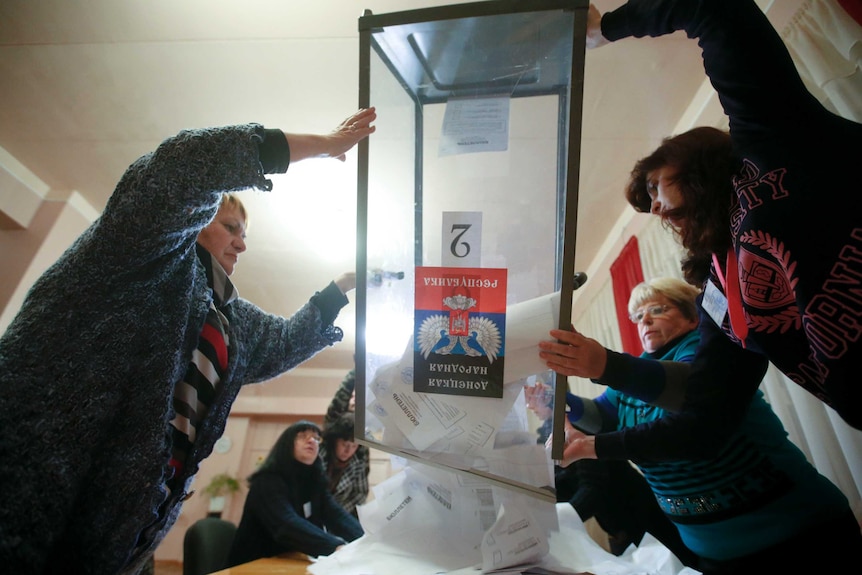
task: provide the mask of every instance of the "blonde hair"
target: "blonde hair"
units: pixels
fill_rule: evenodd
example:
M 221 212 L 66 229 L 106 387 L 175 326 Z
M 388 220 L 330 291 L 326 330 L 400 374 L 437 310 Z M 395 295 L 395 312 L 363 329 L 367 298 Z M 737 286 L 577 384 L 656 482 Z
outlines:
M 628 304 L 628 310 L 631 315 L 645 302 L 653 299 L 658 295 L 664 296 L 675 306 L 677 307 L 686 319 L 697 321 L 699 317 L 695 300 L 701 291 L 684 280 L 670 277 L 662 277 L 643 282 L 633 288 Z
M 247 212 L 243 204 L 237 195 L 233 193 L 223 193 L 221 201 L 220 208 L 225 207 L 229 209 L 233 209 L 239 211 L 240 214 L 245 222 L 246 229 L 248 227 L 249 221 Z

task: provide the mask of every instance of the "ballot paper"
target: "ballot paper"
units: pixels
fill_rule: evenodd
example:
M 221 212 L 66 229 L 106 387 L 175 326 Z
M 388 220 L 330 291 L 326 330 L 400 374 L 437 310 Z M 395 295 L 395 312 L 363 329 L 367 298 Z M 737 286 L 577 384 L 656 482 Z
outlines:
M 499 570 L 521 565 L 535 565 L 549 552 L 548 533 L 538 523 L 524 502 L 513 501 L 501 506 L 496 522 L 484 535 L 482 546 L 482 573 L 491 573 Z
M 359 518 L 367 535 L 390 541 L 394 537 L 403 537 L 409 532 L 424 539 L 423 532 L 437 528 L 439 532 L 436 537 L 446 545 L 452 555 L 464 558 L 465 565 L 476 562 L 482 557 L 483 538 L 500 520 L 500 510 L 506 506 L 510 511 L 507 516 L 512 522 L 528 516 L 524 509 L 532 509 L 529 515 L 531 537 L 539 532 L 541 540 L 534 552 L 546 548 L 549 531 L 557 527 L 554 503 L 495 486 L 476 476 L 448 471 L 413 461 L 401 472 L 375 487 L 374 497 L 368 504 L 358 507 Z M 494 548 L 499 551 L 515 544 L 500 533 Z M 512 550 L 503 550 L 508 562 L 512 560 Z
M 488 425 L 480 419 L 469 424 L 471 417 L 463 417 L 464 427 L 456 426 L 457 431 L 452 437 L 444 438 L 427 449 L 418 452 L 401 442 L 401 449 L 423 459 L 454 469 L 483 471 L 502 478 L 535 487 L 553 489 L 553 464 L 544 446 L 535 444 L 535 436 L 523 430 L 519 434 L 511 433 L 496 434 L 497 442 L 490 444 L 484 438 L 495 433 L 484 428 Z M 389 425 L 383 439 L 398 441 L 399 437 L 409 443 L 409 439 L 400 433 L 386 435 L 393 426 Z M 507 440 L 520 437 L 519 442 L 508 444 L 500 442 L 501 438 Z M 423 413 L 421 408 L 411 407 L 421 418 Z M 472 415 L 485 412 L 478 410 L 466 410 Z M 415 433 L 411 441 L 417 441 Z M 460 398 L 462 402 L 470 398 Z
M 505 151 L 508 147 L 509 115 L 509 96 L 501 97 L 469 98 L 450 98 L 446 104 L 438 151 L 439 156 L 494 151 Z
M 451 469 L 484 473 L 531 487 L 553 491 L 553 463 L 543 445 L 537 445 L 534 430 L 528 429 L 523 391 L 525 380 L 516 385 L 507 385 L 502 399 L 448 396 L 413 392 L 409 382 L 409 357 L 398 364 L 385 366 L 379 370 L 372 382 L 374 397 L 367 410 L 384 428 L 379 438 L 382 444 L 408 454 Z
M 369 387 L 375 399 L 374 408 L 378 420 L 386 419 L 385 425 L 395 425 L 406 440 L 406 444 L 393 446 L 424 452 L 441 453 L 476 454 L 492 449 L 503 421 L 511 411 L 527 378 L 547 371 L 547 366 L 538 356 L 538 341 L 550 339 L 549 331 L 557 326 L 559 311 L 559 291 L 537 298 L 509 306 L 506 313 L 506 337 L 507 359 L 504 376 L 505 384 L 502 398 L 451 396 L 418 392 L 413 390 L 413 341 L 411 337 L 400 360 L 379 368 Z
M 407 440 L 407 444 L 394 446 L 421 451 L 463 453 L 470 453 L 492 448 L 496 433 L 520 393 L 520 386 L 504 390 L 503 398 L 488 398 L 440 395 L 413 391 L 410 376 L 412 372 L 412 354 L 405 354 L 397 365 L 380 369 L 370 385 L 375 401 L 373 414 L 386 425 L 395 425 Z
M 307 569 L 314 575 L 456 575 L 501 574 L 570 575 L 588 573 L 599 575 L 696 575 L 697 571 L 685 567 L 663 546 L 647 533 L 637 548 L 631 547 L 619 558 L 601 548 L 591 537 L 571 505 L 540 500 L 528 495 L 491 486 L 474 477 L 440 470 L 417 462 L 409 462 L 406 468 L 374 487 L 374 499 L 358 507 L 359 518 L 366 534 L 328 556 L 318 557 Z M 555 528 L 545 522 L 548 515 L 553 515 Z M 506 556 L 514 564 L 504 568 Z
M 506 384 L 517 382 L 532 375 L 541 373 L 548 370 L 546 363 L 539 356 L 538 345 L 539 341 L 553 341 L 548 332 L 559 327 L 560 291 L 508 306 L 506 312 L 506 360 L 504 378 Z
M 390 541 L 394 538 L 404 538 L 411 532 L 421 541 L 427 539 L 426 532 L 437 529 L 436 539 L 444 545 L 450 555 L 461 558 L 463 566 L 477 561 L 483 533 L 492 526 L 496 518 L 495 489 L 486 482 L 471 478 L 460 477 L 454 473 L 422 465 L 422 471 L 418 470 L 419 463 L 412 463 L 400 473 L 395 475 L 374 491 L 374 499 L 367 504 L 358 508 L 359 518 L 367 535 Z
M 371 389 L 379 406 L 378 410 L 385 415 L 388 422 L 394 423 L 408 441 L 409 445 L 396 446 L 423 450 L 448 434 L 451 428 L 466 415 L 455 401 L 442 401 L 438 395 L 414 392 L 412 386 L 412 353 L 405 353 L 400 362 L 395 365 L 380 369 L 370 384 Z

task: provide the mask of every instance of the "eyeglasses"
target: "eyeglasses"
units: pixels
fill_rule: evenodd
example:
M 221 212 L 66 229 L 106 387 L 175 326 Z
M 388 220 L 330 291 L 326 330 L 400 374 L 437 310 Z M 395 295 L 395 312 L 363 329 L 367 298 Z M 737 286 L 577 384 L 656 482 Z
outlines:
M 653 318 L 665 316 L 672 307 L 663 303 L 662 305 L 656 305 L 650 306 L 644 309 L 640 309 L 629 316 L 631 321 L 636 324 L 642 321 L 647 313 Z
M 310 439 L 319 444 L 321 443 L 322 439 L 318 434 L 311 430 L 308 430 L 297 433 L 296 439 L 300 441 L 306 442 Z

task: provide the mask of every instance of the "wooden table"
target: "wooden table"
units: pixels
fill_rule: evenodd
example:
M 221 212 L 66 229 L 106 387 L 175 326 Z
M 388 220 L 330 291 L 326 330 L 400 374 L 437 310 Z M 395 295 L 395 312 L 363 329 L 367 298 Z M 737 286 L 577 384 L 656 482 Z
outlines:
M 311 562 L 306 555 L 296 552 L 290 553 L 269 558 L 264 558 L 213 573 L 212 575 L 308 575 L 307 567 Z

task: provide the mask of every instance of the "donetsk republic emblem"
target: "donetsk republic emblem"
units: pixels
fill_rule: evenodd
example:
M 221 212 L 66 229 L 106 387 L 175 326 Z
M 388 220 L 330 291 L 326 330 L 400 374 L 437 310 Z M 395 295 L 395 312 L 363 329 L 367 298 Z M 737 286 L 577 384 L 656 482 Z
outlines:
M 490 364 L 494 362 L 502 347 L 501 332 L 495 322 L 485 317 L 470 317 L 469 309 L 475 306 L 477 301 L 471 297 L 459 294 L 443 298 L 443 305 L 451 310 L 448 315 L 438 314 L 427 317 L 422 323 L 418 331 L 417 337 L 420 351 L 426 360 L 432 352 L 439 355 L 465 355 L 475 357 L 486 356 Z

